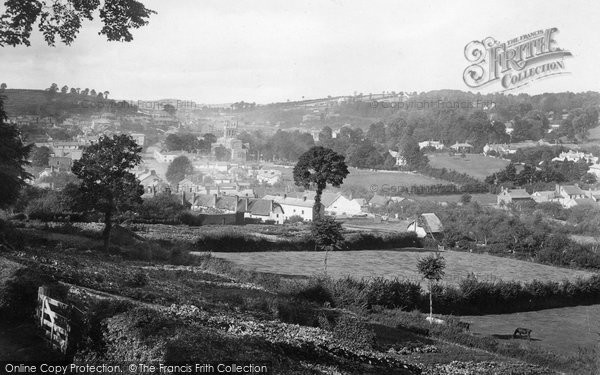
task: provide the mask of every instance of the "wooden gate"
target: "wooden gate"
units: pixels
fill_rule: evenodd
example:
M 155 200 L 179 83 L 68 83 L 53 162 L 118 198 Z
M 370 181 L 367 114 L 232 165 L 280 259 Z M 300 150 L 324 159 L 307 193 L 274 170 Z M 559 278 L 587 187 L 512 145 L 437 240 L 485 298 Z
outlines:
M 52 298 L 48 296 L 45 287 L 39 287 L 38 292 L 38 306 L 36 310 L 36 315 L 39 326 L 43 329 L 45 337 L 48 341 L 51 347 L 58 350 L 65 355 L 67 350 L 69 338 L 69 334 L 71 330 L 70 322 L 71 306 Z

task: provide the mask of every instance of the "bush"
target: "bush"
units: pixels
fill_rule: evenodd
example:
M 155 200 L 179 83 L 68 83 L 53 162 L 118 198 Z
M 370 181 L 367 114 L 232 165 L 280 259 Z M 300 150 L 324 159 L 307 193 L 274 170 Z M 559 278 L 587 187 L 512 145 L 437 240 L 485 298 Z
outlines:
M 333 337 L 345 344 L 350 348 L 354 350 L 371 350 L 375 342 L 375 334 L 362 319 L 345 315 L 343 315 L 337 320 L 333 329 Z
M 128 285 L 134 287 L 142 287 L 147 286 L 149 282 L 149 278 L 147 274 L 141 270 L 139 270 L 131 276 L 127 282 Z
M 50 276 L 37 269 L 29 267 L 19 268 L 3 285 L 0 285 L 0 316 L 7 319 L 16 320 L 28 320 L 33 318 L 37 304 L 38 288 L 43 285 L 52 285 L 53 281 Z
M 291 215 L 286 221 L 286 223 L 294 224 L 296 223 L 300 223 L 304 222 L 304 220 L 301 216 L 297 215 Z

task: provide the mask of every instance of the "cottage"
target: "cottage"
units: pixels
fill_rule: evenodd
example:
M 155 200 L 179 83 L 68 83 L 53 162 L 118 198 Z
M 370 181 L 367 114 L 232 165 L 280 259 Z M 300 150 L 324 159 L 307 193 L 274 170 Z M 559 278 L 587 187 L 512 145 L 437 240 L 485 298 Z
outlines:
M 285 220 L 284 213 L 282 206 L 272 200 L 266 199 L 243 199 L 246 203 L 244 214 L 245 218 L 260 219 L 262 222 L 271 221 L 277 224 L 283 224 Z
M 272 200 L 277 203 L 282 207 L 284 215 L 285 220 L 286 220 L 293 216 L 299 216 L 305 221 L 312 221 L 314 218 L 313 207 L 315 202 L 314 199 L 310 199 L 306 196 L 299 198 L 288 197 L 287 195 L 281 196 L 276 196 L 268 195 L 262 198 Z M 322 206 L 322 210 L 324 209 Z
M 324 207 L 327 214 L 335 216 L 350 216 L 360 214 L 362 213 L 362 206 L 360 202 L 348 198 L 341 193 L 324 193 L 321 201 Z
M 393 201 L 390 197 L 386 197 L 378 195 L 374 195 L 370 200 L 368 205 L 372 208 L 386 207 L 388 205 Z
M 406 159 L 402 156 L 401 152 L 398 151 L 388 150 L 389 154 L 394 158 L 395 158 L 395 166 L 403 166 L 407 165 Z
M 443 150 L 445 147 L 443 143 L 439 141 L 435 141 L 429 140 L 430 141 L 426 141 L 420 142 L 418 144 L 420 149 L 428 148 L 432 148 L 436 150 Z
M 510 204 L 520 205 L 529 203 L 533 201 L 532 197 L 527 193 L 525 189 L 511 189 L 503 188 L 500 193 L 497 197 L 497 202 L 498 206 L 504 206 Z
M 458 143 L 458 142 L 451 146 L 450 147 L 454 152 L 469 153 L 473 151 L 474 146 L 471 145 L 466 142 L 462 143 Z
M 560 185 L 556 184 L 556 195 L 561 199 L 578 199 L 585 198 L 586 194 L 577 184 L 573 185 Z
M 418 238 L 423 238 L 428 237 L 432 238 L 436 240 L 441 240 L 443 237 L 443 226 L 441 220 L 433 213 L 423 213 L 416 219 L 409 223 L 407 227 L 407 231 L 416 233 Z
M 48 164 L 50 168 L 52 168 L 56 169 L 60 171 L 71 171 L 71 168 L 73 164 L 73 159 L 72 159 L 68 157 L 50 156 L 48 160 Z

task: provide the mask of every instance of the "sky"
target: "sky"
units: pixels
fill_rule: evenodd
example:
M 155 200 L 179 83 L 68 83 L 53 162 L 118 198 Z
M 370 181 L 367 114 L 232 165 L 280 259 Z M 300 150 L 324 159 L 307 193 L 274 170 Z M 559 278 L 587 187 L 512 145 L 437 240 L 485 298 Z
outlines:
M 463 72 L 469 64 L 464 55 L 465 46 L 470 42 L 492 36 L 502 42 L 537 30 L 555 27 L 560 31 L 555 37 L 558 46 L 572 52 L 573 56 L 564 61 L 569 74 L 536 81 L 511 93 L 525 93 L 599 91 L 600 34 L 597 30 L 597 22 L 600 18 L 600 2 L 596 0 L 564 1 L 427 1 L 255 0 L 251 1 L 235 0 L 140 0 L 149 8 L 159 12 L 151 17 L 149 25 L 134 31 L 134 39 L 131 43 L 108 42 L 98 32 L 101 27 L 99 21 L 87 22 L 72 46 L 47 47 L 38 32 L 32 39 L 31 47 L 0 47 L 0 80 L 12 88 L 42 89 L 54 82 L 61 86 L 87 88 L 110 92 L 113 99 L 154 100 L 173 98 L 213 104 L 240 101 L 264 103 L 360 93 L 380 93 L 384 91 L 426 91 L 440 89 L 488 92 L 500 91 L 498 87 L 471 89 L 463 82 Z

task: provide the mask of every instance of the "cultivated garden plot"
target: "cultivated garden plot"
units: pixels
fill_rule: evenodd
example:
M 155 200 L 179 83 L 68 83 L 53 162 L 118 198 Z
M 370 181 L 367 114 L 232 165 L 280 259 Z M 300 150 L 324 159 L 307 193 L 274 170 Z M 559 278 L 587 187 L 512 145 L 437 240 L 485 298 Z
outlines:
M 447 261 L 446 275 L 443 281 L 451 284 L 455 284 L 473 272 L 480 280 L 487 281 L 503 280 L 508 281 L 514 280 L 524 282 L 536 280 L 541 281 L 561 281 L 565 279 L 573 280 L 593 276 L 592 272 L 562 268 L 506 258 L 462 252 L 448 251 L 443 253 Z M 349 251 L 329 252 L 327 274 L 336 278 L 349 275 L 356 278 L 383 277 L 391 279 L 396 277 L 417 281 L 421 279 L 416 270 L 417 260 L 427 253 L 412 251 L 393 251 L 371 250 L 369 251 Z M 310 276 L 323 271 L 324 252 L 274 252 L 242 253 L 213 253 L 214 256 L 225 258 L 245 267 L 259 271 L 288 275 L 299 275 Z

